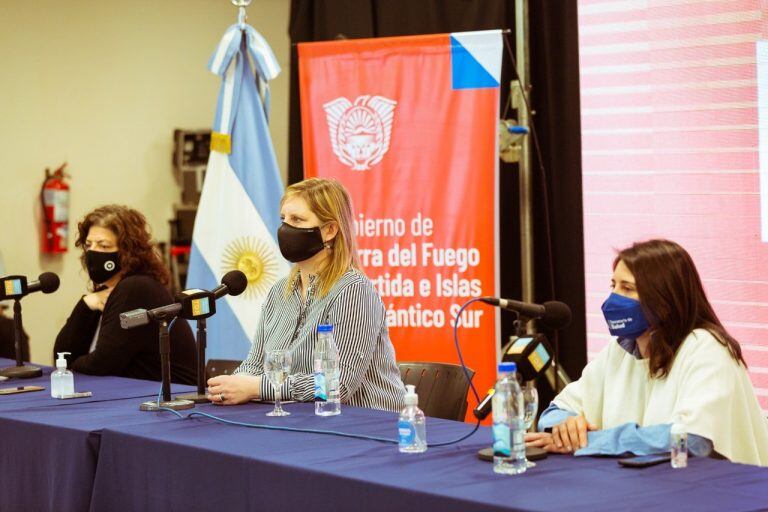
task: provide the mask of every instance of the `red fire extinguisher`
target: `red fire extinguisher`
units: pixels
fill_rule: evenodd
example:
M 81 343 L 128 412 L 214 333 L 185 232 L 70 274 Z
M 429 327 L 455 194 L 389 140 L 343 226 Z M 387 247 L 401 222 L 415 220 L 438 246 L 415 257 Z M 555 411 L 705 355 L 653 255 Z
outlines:
M 45 171 L 45 178 L 41 190 L 41 202 L 43 210 L 43 218 L 44 222 L 42 238 L 42 252 L 52 254 L 66 253 L 67 249 L 70 188 L 65 179 L 69 177 L 63 170 L 68 166 L 66 162 L 52 173 L 48 167 Z

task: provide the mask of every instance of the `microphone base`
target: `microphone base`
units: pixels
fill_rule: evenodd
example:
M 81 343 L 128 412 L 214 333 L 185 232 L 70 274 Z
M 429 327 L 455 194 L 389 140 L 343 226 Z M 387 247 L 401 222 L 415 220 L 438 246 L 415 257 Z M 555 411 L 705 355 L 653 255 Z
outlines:
M 210 401 L 206 394 L 189 393 L 191 394 L 187 394 L 177 395 L 175 398 L 179 400 L 188 400 L 193 402 L 197 404 L 202 403 L 209 403 Z
M 13 366 L 0 369 L 0 375 L 10 378 L 18 378 L 22 379 L 29 378 L 33 378 L 42 376 L 42 369 L 38 367 L 29 365 L 24 365 L 22 366 Z
M 530 461 L 534 461 L 543 459 L 547 458 L 548 454 L 546 451 L 539 448 L 533 447 L 526 447 L 526 459 Z M 478 459 L 485 461 L 493 462 L 493 448 L 485 448 L 477 451 Z
M 157 411 L 164 408 L 175 410 L 184 410 L 194 408 L 195 403 L 190 400 L 183 400 L 176 398 L 169 401 L 159 401 L 159 406 L 156 400 L 144 402 L 140 404 L 140 411 Z

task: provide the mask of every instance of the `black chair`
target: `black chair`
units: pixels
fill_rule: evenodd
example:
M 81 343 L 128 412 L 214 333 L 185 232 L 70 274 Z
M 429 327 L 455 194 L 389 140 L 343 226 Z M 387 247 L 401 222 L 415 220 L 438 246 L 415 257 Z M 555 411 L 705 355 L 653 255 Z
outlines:
M 399 362 L 398 366 L 404 385 L 413 384 L 419 399 L 419 406 L 427 416 L 460 421 L 464 421 L 467 408 L 467 395 L 469 388 L 469 383 L 461 366 L 453 364 L 428 362 Z M 474 370 L 467 368 L 470 379 L 474 376 Z
M 206 374 L 206 380 L 213 377 L 221 375 L 229 375 L 233 373 L 241 363 L 241 361 L 235 360 L 212 359 L 207 362 L 205 370 Z

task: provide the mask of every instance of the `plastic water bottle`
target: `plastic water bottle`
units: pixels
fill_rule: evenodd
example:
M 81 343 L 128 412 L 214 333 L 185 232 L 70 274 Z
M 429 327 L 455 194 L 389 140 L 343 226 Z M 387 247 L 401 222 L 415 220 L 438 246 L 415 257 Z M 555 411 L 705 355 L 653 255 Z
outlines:
M 519 474 L 525 472 L 527 468 L 525 453 L 525 444 L 524 440 L 525 426 L 524 398 L 516 376 L 516 363 L 499 363 L 498 368 L 498 378 L 492 399 L 493 427 L 494 472 L 504 474 Z
M 313 357 L 314 361 L 314 385 L 315 415 L 328 416 L 341 414 L 339 390 L 339 356 L 333 333 L 333 326 L 328 324 L 320 324 L 317 330 L 318 336 L 315 344 Z
M 403 453 L 421 453 L 427 451 L 426 428 L 426 420 L 423 411 L 418 408 L 418 396 L 415 392 L 415 385 L 406 385 L 407 390 L 404 398 L 405 406 L 399 417 L 398 426 L 399 451 Z
M 66 395 L 70 395 L 74 393 L 74 377 L 72 372 L 67 369 L 67 362 L 64 356 L 71 354 L 68 352 L 60 352 L 56 361 L 57 370 L 51 374 L 51 396 L 55 398 Z
M 687 433 L 684 425 L 680 423 L 674 423 L 671 428 L 670 432 L 671 468 L 683 468 L 687 467 L 688 452 Z

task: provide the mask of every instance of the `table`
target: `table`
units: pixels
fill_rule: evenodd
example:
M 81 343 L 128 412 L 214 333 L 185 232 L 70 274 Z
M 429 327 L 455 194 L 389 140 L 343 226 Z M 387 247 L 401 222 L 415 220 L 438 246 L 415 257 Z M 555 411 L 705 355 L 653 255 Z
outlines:
M 32 379 L 16 379 L 0 382 L 0 387 L 23 385 L 40 385 L 46 388 L 42 391 L 0 396 L 0 476 L 0 511 L 31 510 L 83 511 L 89 510 L 99 451 L 100 432 L 104 427 L 151 423 L 166 420 L 154 413 L 139 412 L 139 403 L 157 395 L 160 384 L 156 382 L 116 377 L 99 377 L 75 374 L 75 389 L 93 391 L 93 397 L 63 400 L 50 397 L 50 367 L 43 367 L 43 377 Z M 174 392 L 187 392 L 193 390 L 192 386 L 173 385 Z M 8 360 L 0 360 L 0 367 L 9 365 Z
M 430 449 L 424 454 L 399 454 L 395 445 L 317 434 L 252 429 L 224 424 L 205 418 L 181 420 L 166 412 L 168 421 L 103 429 L 91 510 L 129 511 L 248 510 L 376 511 L 409 510 L 461 511 L 542 510 L 675 510 L 718 511 L 763 510 L 768 508 L 768 469 L 708 459 L 691 459 L 689 469 L 673 470 L 667 464 L 638 470 L 618 467 L 615 459 L 551 456 L 523 475 L 507 476 L 493 474 L 491 464 L 476 459 L 476 451 L 491 444 L 490 430 L 485 427 L 461 444 Z M 231 420 L 307 428 L 321 428 L 395 438 L 396 414 L 344 406 L 342 415 L 329 418 L 315 417 L 312 404 L 290 404 L 285 406 L 293 415 L 279 419 L 264 416 L 271 406 L 248 404 L 238 407 L 201 406 L 197 409 Z M 468 431 L 470 425 L 429 418 L 427 432 L 430 443 L 455 438 Z
M 75 376 L 76 389 L 94 391 L 94 397 L 63 401 L 51 398 L 48 391 L 0 396 L 0 499 L 0 510 L 70 511 L 173 510 L 364 510 L 368 512 L 391 510 L 485 511 L 610 510 L 743 511 L 768 509 L 768 469 L 708 459 L 692 459 L 687 470 L 672 470 L 667 464 L 639 470 L 618 467 L 614 459 L 551 456 L 521 476 L 494 475 L 490 464 L 476 459 L 476 450 L 490 445 L 490 432 L 484 427 L 472 437 L 456 445 L 430 448 L 425 454 L 400 454 L 392 444 L 318 434 L 255 429 L 223 424 L 207 418 L 180 419 L 170 412 L 139 412 L 138 403 L 156 395 L 160 383 L 113 377 Z M 313 415 L 313 404 L 285 404 L 292 416 L 274 419 L 264 416 L 272 405 L 251 403 L 236 407 L 199 405 L 192 411 L 212 413 L 229 420 L 301 428 L 323 429 L 395 438 L 396 413 L 344 406 L 340 417 L 320 418 Z M 428 439 L 432 443 L 458 437 L 472 428 L 468 424 L 428 418 Z M 3 382 L 0 386 L 38 383 L 48 387 L 48 367 L 43 378 Z M 189 392 L 193 387 L 174 385 L 174 392 Z
M 160 390 L 160 382 L 110 376 L 106 377 L 74 373 L 75 391 L 90 391 L 94 394 L 90 397 L 77 398 L 62 400 L 52 398 L 50 394 L 50 375 L 54 368 L 44 366 L 40 366 L 43 372 L 43 376 L 29 379 L 13 379 L 0 381 L 0 388 L 20 386 L 40 386 L 46 388 L 42 391 L 29 392 L 11 395 L 0 395 L 0 411 L 7 410 L 16 410 L 28 407 L 51 406 L 67 406 L 75 404 L 114 400 L 132 398 L 148 400 L 156 396 Z M 15 361 L 0 358 L 0 368 L 15 365 Z M 174 384 L 172 389 L 179 391 L 183 388 L 179 385 Z M 189 386 L 182 386 L 186 390 L 192 390 L 197 388 Z

